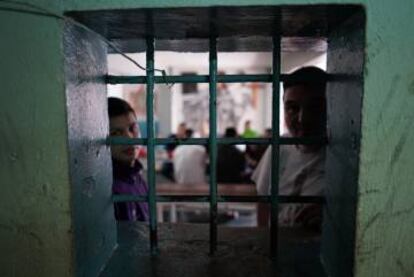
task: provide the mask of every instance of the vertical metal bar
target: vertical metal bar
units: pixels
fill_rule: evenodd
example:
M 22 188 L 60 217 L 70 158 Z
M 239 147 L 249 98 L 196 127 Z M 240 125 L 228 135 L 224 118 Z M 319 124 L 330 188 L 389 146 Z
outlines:
M 149 221 L 150 229 L 150 246 L 152 255 L 156 255 L 158 251 L 157 224 L 156 199 L 155 176 L 155 152 L 154 123 L 153 109 L 154 95 L 154 37 L 148 37 L 146 41 L 147 45 L 146 56 L 146 65 L 147 85 L 146 105 L 147 109 L 146 113 L 147 117 L 147 173 L 147 177 L 149 188 L 149 200 L 150 222 Z
M 278 251 L 278 202 L 279 164 L 279 141 L 280 137 L 279 132 L 279 112 L 280 82 L 280 42 L 281 38 L 278 34 L 273 37 L 273 49 L 272 72 L 272 145 L 272 149 L 271 156 L 272 160 L 271 171 L 271 216 L 270 233 L 271 231 L 270 240 L 271 240 L 270 247 L 271 258 L 277 261 Z
M 217 151 L 217 130 L 216 107 L 216 99 L 217 77 L 217 45 L 216 36 L 210 37 L 209 62 L 209 96 L 210 94 L 209 103 L 209 149 L 210 171 L 210 244 L 210 254 L 212 255 L 216 251 L 217 241 L 217 190 L 216 173 Z

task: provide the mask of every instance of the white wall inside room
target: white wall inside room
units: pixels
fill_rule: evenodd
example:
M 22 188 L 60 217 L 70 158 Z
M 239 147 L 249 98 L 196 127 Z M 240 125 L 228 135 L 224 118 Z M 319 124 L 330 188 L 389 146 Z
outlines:
M 160 129 L 158 135 L 164 137 L 171 133 L 176 131 L 176 126 L 180 123 L 186 121 L 183 114 L 183 101 L 186 96 L 182 94 L 182 84 L 176 84 L 169 88 L 164 85 L 155 85 L 155 105 L 156 113 L 155 117 L 159 122 Z M 262 52 L 258 53 L 244 52 L 238 52 L 234 53 L 218 53 L 218 69 L 226 74 L 259 74 L 268 73 L 271 67 L 272 57 L 272 53 Z M 166 52 L 155 52 L 155 68 L 166 70 L 167 74 L 174 75 L 191 72 L 207 75 L 209 70 L 208 59 L 208 53 L 188 53 Z M 281 69 L 282 73 L 289 73 L 302 66 L 313 65 L 326 70 L 326 53 L 316 52 L 282 52 L 281 63 Z M 271 126 L 271 84 L 262 84 L 257 103 L 259 112 L 250 118 L 244 118 L 251 120 L 254 129 L 261 133 L 267 128 Z M 139 69 L 133 64 L 119 54 L 108 54 L 108 70 L 110 75 L 145 75 L 144 71 Z M 122 85 L 108 85 L 108 95 L 118 97 L 125 98 L 125 93 Z M 138 53 L 128 55 L 145 68 L 145 53 Z M 208 92 L 208 84 L 198 84 L 198 90 Z M 281 123 L 280 129 L 282 133 L 286 131 L 283 122 L 283 112 L 280 113 Z M 232 87 L 235 91 L 240 88 L 240 84 L 230 84 L 229 91 Z M 243 123 L 241 120 L 237 127 L 239 132 L 243 132 Z M 282 111 L 283 107 L 279 109 Z

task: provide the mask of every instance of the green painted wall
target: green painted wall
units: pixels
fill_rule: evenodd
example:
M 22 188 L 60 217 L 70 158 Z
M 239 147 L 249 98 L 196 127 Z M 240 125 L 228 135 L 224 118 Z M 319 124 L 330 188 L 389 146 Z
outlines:
M 368 27 L 367 38 L 367 57 L 365 71 L 365 88 L 363 104 L 362 139 L 360 160 L 359 199 L 357 218 L 356 270 L 357 276 L 412 276 L 414 271 L 414 252 L 411 247 L 414 243 L 414 202 L 412 197 L 414 193 L 414 122 L 414 67 L 412 62 L 414 39 L 413 35 L 414 23 L 414 1 L 373 1 L 368 3 L 367 12 Z
M 72 263 L 73 257 L 71 243 L 72 235 L 67 143 L 62 47 L 62 22 L 52 18 L 0 10 L 0 166 L 0 250 L 0 276 L 71 276 L 73 271 Z M 60 9 L 57 1 L 44 2 L 48 8 Z M 0 7 L 7 6 L 0 2 Z
M 2 192 L 0 196 L 0 237 L 2 252 L 0 259 L 0 276 L 70 276 L 73 272 L 73 246 L 72 241 L 65 99 L 65 88 L 63 72 L 62 23 L 53 18 L 41 17 L 0 10 L 0 87 L 0 176 Z M 414 18 L 414 1 L 368 0 L 364 1 L 268 0 L 264 1 L 228 0 L 225 5 L 345 3 L 365 4 L 367 18 L 365 79 L 362 118 L 362 134 L 359 175 L 359 194 L 357 211 L 356 256 L 355 270 L 356 276 L 410 276 L 414 270 L 414 238 L 413 171 L 414 157 L 414 125 L 414 67 L 412 62 Z M 224 1 L 144 0 L 140 1 L 88 0 L 64 1 L 64 8 L 56 1 L 27 1 L 55 10 L 79 10 L 109 8 L 222 5 Z

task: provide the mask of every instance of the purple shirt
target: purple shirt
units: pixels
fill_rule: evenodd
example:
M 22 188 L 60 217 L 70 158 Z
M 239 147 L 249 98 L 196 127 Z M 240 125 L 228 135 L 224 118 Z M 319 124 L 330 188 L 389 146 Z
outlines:
M 148 187 L 140 172 L 143 166 L 136 160 L 134 167 L 125 166 L 117 162 L 113 161 L 113 183 L 112 190 L 113 194 L 124 194 L 146 196 L 148 193 Z M 148 204 L 145 202 L 121 202 L 114 204 L 115 212 L 115 216 L 117 220 L 128 221 L 148 221 L 149 217 Z

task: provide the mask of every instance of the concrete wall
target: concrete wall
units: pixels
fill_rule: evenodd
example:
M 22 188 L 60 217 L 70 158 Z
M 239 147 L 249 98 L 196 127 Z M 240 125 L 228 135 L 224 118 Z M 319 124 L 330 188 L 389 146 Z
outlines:
M 2 191 L 0 198 L 0 239 L 2 248 L 0 272 L 2 276 L 70 276 L 74 272 L 69 181 L 67 133 L 66 124 L 62 41 L 63 23 L 51 17 L 44 17 L 2 10 L 0 14 L 0 76 L 1 80 L 0 107 L 0 157 L 1 161 L 0 176 Z M 362 134 L 358 188 L 355 257 L 355 276 L 410 276 L 414 270 L 413 236 L 414 224 L 413 186 L 414 142 L 414 72 L 411 59 L 414 42 L 413 29 L 414 2 L 410 0 L 391 1 L 383 0 L 351 0 L 345 3 L 364 4 L 367 17 L 366 54 L 362 123 Z M 57 1 L 33 1 L 27 1 L 56 11 L 112 8 L 222 5 L 223 1 L 158 0 L 126 1 L 100 0 L 65 0 L 63 9 Z M 332 3 L 344 3 L 338 0 L 228 0 L 225 5 L 260 5 Z
M 361 131 L 361 106 L 363 94 L 363 85 L 364 43 L 365 36 L 363 28 L 365 18 L 363 11 L 354 15 L 330 34 L 328 50 L 328 71 L 341 77 L 327 84 L 328 131 L 329 143 L 327 148 L 326 171 L 326 177 L 327 185 L 325 189 L 326 203 L 324 216 L 322 250 L 322 259 L 329 276 L 353 276 L 355 233 L 355 219 L 358 185 L 358 172 Z
M 71 23 L 66 23 L 64 33 L 64 45 L 68 131 L 72 211 L 75 237 L 73 243 L 75 254 L 76 276 L 97 276 L 102 267 L 109 259 L 116 244 L 116 227 L 113 206 L 111 199 L 112 191 L 112 166 L 109 148 L 104 144 L 109 128 L 107 112 L 107 106 L 106 85 L 103 76 L 107 75 L 106 52 L 106 44 L 101 41 L 98 36 Z
M 73 236 L 70 199 L 70 187 L 68 165 L 65 89 L 63 66 L 62 39 L 62 22 L 54 18 L 0 10 L 0 186 L 0 276 L 72 276 L 74 271 L 72 242 Z M 48 8 L 59 10 L 59 2 L 49 1 Z M 0 7 L 6 6 L 0 2 Z

